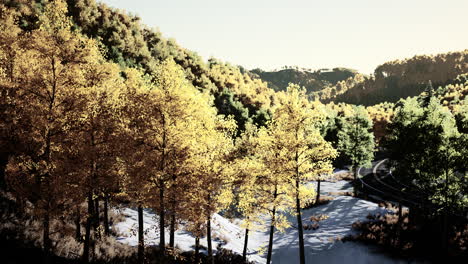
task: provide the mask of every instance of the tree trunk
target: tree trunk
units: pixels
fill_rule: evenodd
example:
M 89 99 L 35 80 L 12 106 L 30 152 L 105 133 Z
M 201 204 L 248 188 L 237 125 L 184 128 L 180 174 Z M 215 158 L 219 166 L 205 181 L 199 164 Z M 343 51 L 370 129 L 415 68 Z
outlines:
M 273 243 L 273 238 L 275 227 L 275 221 L 276 207 L 274 207 L 272 213 L 272 217 L 270 227 L 269 241 L 267 257 L 267 264 L 270 264 L 271 260 Z
M 51 263 L 51 241 L 49 236 L 50 232 L 50 221 L 49 206 L 47 206 L 43 221 L 43 237 L 44 257 L 44 263 L 48 264 Z M 46 203 L 49 204 L 48 200 Z
M 88 195 L 88 213 L 86 222 L 85 233 L 85 238 L 83 246 L 83 251 L 82 262 L 85 263 L 89 263 L 90 239 L 91 229 L 93 218 L 94 218 L 92 194 L 90 192 Z
M 176 219 L 175 218 L 175 214 L 174 210 L 173 210 L 171 215 L 170 230 L 170 247 L 173 248 L 174 248 L 175 242 L 175 223 Z M 175 209 L 174 207 L 172 208 Z
M 304 247 L 303 228 L 302 219 L 301 215 L 301 211 L 299 193 L 299 181 L 297 178 L 296 183 L 296 208 L 297 220 L 298 228 L 299 242 L 300 260 L 300 264 L 305 264 L 305 254 Z
M 317 181 L 317 190 L 316 199 L 315 203 L 318 204 L 320 199 L 320 189 L 321 181 L 319 178 Z
M 449 204 L 449 173 L 447 169 L 445 171 L 445 206 L 443 216 L 442 237 L 442 250 L 444 255 L 448 255 L 448 242 L 449 238 L 448 233 L 448 224 Z
M 141 205 L 142 204 L 138 205 L 138 264 L 143 264 L 144 260 L 144 230 L 143 213 L 143 209 Z
M 402 225 L 403 221 L 402 216 L 402 206 L 400 201 L 398 204 L 398 218 L 397 227 L 398 225 L 397 232 L 397 239 L 395 239 L 395 246 L 398 247 L 401 245 L 401 239 Z
M 245 263 L 246 261 L 246 257 L 248 245 L 248 237 L 249 229 L 247 228 L 245 232 L 245 234 L 244 245 L 242 258 Z
M 164 198 L 164 185 L 161 181 L 159 190 L 160 190 L 159 196 L 160 200 L 160 210 L 159 214 L 160 220 L 159 226 L 160 232 L 160 241 L 159 245 L 161 252 L 161 253 L 164 257 L 165 253 L 165 217 Z
M 75 237 L 77 241 L 81 241 L 81 220 L 80 209 L 80 205 L 79 205 L 77 206 L 76 207 L 75 225 L 76 226 L 75 235 Z
M 175 244 L 175 234 L 176 214 L 176 194 L 173 190 L 171 193 L 171 209 L 170 236 L 170 243 L 169 243 L 171 248 L 174 248 Z M 172 174 L 172 182 L 175 186 L 177 178 L 175 174 Z
M 200 239 L 198 235 L 195 238 L 195 263 L 198 264 L 199 262 L 199 251 Z
M 442 254 L 440 255 L 444 256 L 448 255 L 448 215 L 446 210 L 444 210 L 443 214 L 440 216 L 441 220 L 441 248 Z
M 402 207 L 401 203 L 398 203 L 398 222 L 401 223 L 402 221 Z
M 357 166 L 354 166 L 353 169 L 353 177 L 354 175 L 353 188 L 354 196 L 357 196 L 356 186 L 357 182 L 356 183 L 357 178 L 357 174 L 358 170 Z
M 208 259 L 209 263 L 215 264 L 214 263 L 214 261 L 212 248 L 211 231 L 211 218 L 212 217 L 208 216 L 207 223 L 207 239 L 208 255 Z
M 95 211 L 95 219 L 94 224 L 95 232 L 98 232 L 98 230 L 100 223 L 100 212 L 99 203 L 99 199 L 97 196 L 94 201 L 95 203 L 95 207 L 94 205 Z
M 108 236 L 110 235 L 109 221 L 108 212 L 109 208 L 108 207 L 108 202 L 109 198 L 107 194 L 104 199 L 104 223 L 105 235 Z

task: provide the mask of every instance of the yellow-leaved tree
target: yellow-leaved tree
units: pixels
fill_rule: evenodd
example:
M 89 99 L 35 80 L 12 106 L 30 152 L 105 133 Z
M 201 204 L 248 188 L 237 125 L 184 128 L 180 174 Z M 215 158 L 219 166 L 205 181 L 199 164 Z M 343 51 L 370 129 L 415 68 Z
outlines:
M 301 202 L 312 197 L 314 190 L 307 187 L 307 183 L 324 174 L 328 174 L 332 172 L 332 160 L 336 157 L 336 153 L 331 144 L 324 140 L 320 133 L 319 128 L 320 121 L 324 116 L 323 112 L 317 107 L 308 101 L 305 93 L 305 89 L 296 85 L 290 84 L 285 93 L 279 95 L 279 104 L 273 111 L 272 122 L 268 127 L 270 135 L 275 139 L 273 151 L 273 155 L 280 157 L 283 161 L 282 165 L 279 169 L 289 183 L 289 197 L 293 198 L 295 203 L 295 211 L 297 218 L 297 225 L 299 238 L 300 260 L 301 264 L 305 264 L 305 259 L 303 229 L 301 213 Z
M 233 180 L 233 172 L 230 163 L 232 162 L 231 153 L 233 149 L 233 142 L 232 138 L 236 131 L 236 125 L 234 120 L 230 117 L 217 116 L 215 111 L 205 114 L 205 117 L 202 128 L 196 140 L 197 147 L 197 151 L 193 157 L 192 162 L 193 169 L 190 180 L 193 185 L 190 186 L 190 195 L 198 198 L 193 199 L 200 202 L 186 204 L 190 207 L 199 207 L 198 211 L 204 213 L 194 218 L 196 223 L 202 223 L 200 217 L 206 221 L 206 228 L 208 257 L 212 264 L 214 261 L 212 248 L 211 231 L 211 221 L 213 214 L 225 208 L 231 203 L 232 197 L 231 185 Z
M 118 122 L 119 94 L 124 89 L 118 65 L 105 62 L 103 57 L 99 55 L 84 68 L 86 93 L 82 96 L 87 100 L 81 116 L 77 122 L 80 128 L 78 131 L 74 131 L 74 140 L 77 141 L 75 149 L 76 155 L 81 164 L 87 164 L 79 168 L 83 178 L 81 185 L 85 188 L 80 194 L 84 194 L 88 202 L 88 213 L 85 227 L 85 238 L 83 246 L 83 260 L 88 263 L 90 246 L 91 226 L 94 226 L 95 237 L 99 237 L 100 233 L 99 201 L 104 199 L 104 234 L 109 235 L 108 208 L 108 199 L 110 194 L 117 191 L 120 181 L 118 172 L 117 151 L 120 139 L 117 135 L 120 128 Z
M 142 210 L 144 206 L 154 208 L 159 216 L 159 245 L 163 255 L 166 244 L 165 229 L 169 218 L 170 234 L 170 246 L 174 247 L 174 235 L 177 223 L 182 220 L 190 221 L 194 219 L 192 215 L 195 211 L 189 206 L 194 199 L 189 194 L 193 188 L 192 175 L 199 170 L 201 160 L 200 153 L 206 153 L 207 135 L 213 129 L 216 116 L 215 109 L 210 106 L 208 97 L 200 92 L 186 80 L 183 70 L 170 58 L 155 66 L 157 72 L 152 76 L 135 76 L 135 72 L 130 71 L 126 73 L 127 90 L 123 96 L 123 105 L 121 117 L 126 136 L 125 162 L 127 183 L 125 189 L 138 204 L 139 210 L 139 220 L 140 254 L 143 255 L 143 218 Z
M 100 53 L 95 42 L 71 30 L 72 21 L 66 16 L 67 7 L 64 1 L 57 0 L 47 4 L 43 13 L 39 18 L 39 28 L 19 36 L 16 40 L 17 46 L 22 47 L 21 52 L 14 54 L 14 59 L 5 69 L 9 74 L 3 75 L 13 80 L 10 87 L 16 96 L 15 102 L 19 127 L 17 137 L 26 148 L 12 157 L 7 165 L 7 178 L 12 189 L 21 194 L 33 203 L 37 215 L 43 220 L 43 245 L 47 263 L 49 260 L 51 247 L 50 230 L 51 218 L 76 205 L 76 201 L 71 201 L 81 189 L 77 184 L 79 180 L 79 164 L 69 161 L 76 142 L 73 138 L 74 132 L 80 129 L 79 121 L 86 108 L 89 89 L 86 79 L 89 66 L 95 62 Z
M 259 183 L 263 176 L 265 171 L 265 165 L 258 154 L 258 128 L 251 124 L 247 124 L 245 131 L 236 141 L 234 154 L 235 160 L 231 165 L 234 173 L 233 192 L 237 195 L 236 204 L 238 211 L 242 214 L 243 218 L 241 225 L 245 229 L 244 244 L 242 256 L 245 262 L 248 246 L 249 232 L 261 229 L 264 223 L 265 205 L 266 200 L 262 198 L 258 187 L 260 187 Z

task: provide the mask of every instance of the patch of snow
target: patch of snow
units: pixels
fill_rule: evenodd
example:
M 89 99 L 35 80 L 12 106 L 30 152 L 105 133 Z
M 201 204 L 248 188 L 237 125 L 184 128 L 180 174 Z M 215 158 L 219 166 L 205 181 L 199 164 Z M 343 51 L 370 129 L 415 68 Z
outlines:
M 349 170 L 345 169 L 335 169 L 333 172 L 333 174 L 345 173 L 349 173 Z
M 322 181 L 321 180 L 320 187 L 320 193 L 325 195 L 338 196 L 336 195 L 331 195 L 331 193 L 349 192 L 352 193 L 353 191 L 353 187 L 351 183 L 347 181 L 342 180 L 334 182 Z M 310 184 L 314 185 L 314 189 L 316 189 L 316 185 L 317 183 L 315 181 L 310 183 Z
M 407 260 L 396 260 L 373 250 L 373 247 L 353 242 L 342 242 L 337 239 L 356 233 L 352 228 L 352 224 L 357 221 L 365 221 L 367 214 L 384 213 L 385 209 L 374 203 L 360 199 L 347 196 L 338 196 L 328 204 L 302 211 L 303 225 L 315 223 L 309 219 L 312 215 L 326 214 L 328 218 L 319 222 L 318 230 L 304 230 L 306 262 L 311 263 L 408 263 Z M 213 215 L 212 224 L 213 249 L 225 240 L 226 244 L 222 246 L 242 255 L 245 230 L 239 227 L 239 219 L 232 221 L 217 214 Z M 272 263 L 276 264 L 285 263 L 299 263 L 298 234 L 297 228 L 291 227 L 283 233 L 275 232 L 274 237 Z M 121 211 L 126 217 L 125 221 L 116 224 L 115 228 L 123 235 L 117 239 L 122 242 L 133 246 L 137 246 L 137 209 L 125 208 Z M 249 260 L 259 263 L 266 263 L 266 249 L 262 253 L 261 248 L 267 248 L 268 242 L 267 220 L 265 231 L 249 232 L 248 255 Z M 159 241 L 158 222 L 157 216 L 149 210 L 144 210 L 144 220 L 146 232 L 145 243 L 149 245 L 157 245 Z M 180 229 L 175 234 L 176 246 L 186 252 L 194 249 L 195 239 L 190 233 Z M 346 185 L 346 181 L 340 181 L 336 183 L 329 183 L 322 185 L 323 192 L 347 191 L 350 187 Z M 296 216 L 290 216 L 291 223 L 296 226 Z M 206 248 L 206 237 L 199 241 Z M 166 239 L 170 238 L 169 233 L 166 229 Z

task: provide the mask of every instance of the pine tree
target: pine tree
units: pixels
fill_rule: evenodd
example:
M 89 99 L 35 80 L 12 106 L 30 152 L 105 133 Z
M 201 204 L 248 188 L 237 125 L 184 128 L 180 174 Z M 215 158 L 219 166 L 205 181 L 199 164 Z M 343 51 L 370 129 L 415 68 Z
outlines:
M 426 107 L 429 105 L 431 98 L 435 96 L 435 92 L 431 80 L 429 80 L 427 85 L 424 91 L 421 95 L 419 99 L 420 100 L 420 104 L 424 107 Z
M 468 204 L 468 200 L 465 196 L 461 195 L 466 188 L 466 166 L 464 153 L 466 146 L 463 134 L 458 131 L 455 119 L 448 109 L 440 105 L 439 101 L 434 96 L 426 107 L 421 107 L 416 98 L 411 98 L 402 102 L 402 106 L 397 110 L 395 118 L 390 127 L 391 132 L 386 139 L 386 146 L 389 151 L 391 161 L 394 168 L 394 175 L 413 191 L 424 194 L 421 203 L 429 203 L 435 206 L 436 210 L 430 207 L 429 213 L 436 213 L 442 219 L 441 232 L 442 236 L 441 241 L 442 250 L 446 253 L 448 240 L 448 219 L 450 215 L 462 212 L 464 207 Z
M 353 169 L 354 174 L 354 178 L 356 181 L 358 167 L 363 166 L 370 165 L 371 162 L 374 156 L 374 150 L 375 146 L 374 141 L 374 137 L 372 131 L 372 122 L 365 108 L 361 107 L 354 107 L 352 115 L 345 118 L 343 125 L 342 130 L 338 132 L 338 149 L 345 157 Z

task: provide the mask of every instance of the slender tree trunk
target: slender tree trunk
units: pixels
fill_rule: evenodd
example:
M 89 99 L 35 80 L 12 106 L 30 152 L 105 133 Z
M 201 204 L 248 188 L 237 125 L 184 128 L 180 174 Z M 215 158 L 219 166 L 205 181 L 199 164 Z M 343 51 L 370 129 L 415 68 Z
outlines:
M 165 207 L 164 196 L 165 186 L 164 182 L 161 178 L 159 181 L 159 186 L 160 210 L 159 214 L 160 220 L 159 226 L 160 232 L 160 241 L 159 245 L 162 257 L 163 256 L 165 255 Z M 162 114 L 162 127 L 163 131 L 161 160 L 160 167 L 160 171 L 165 171 L 166 145 L 166 120 L 164 114 Z
M 198 235 L 195 238 L 195 263 L 198 264 L 199 262 L 199 253 L 200 239 Z
M 48 205 L 47 204 L 46 212 L 44 216 L 43 223 L 43 240 L 44 246 L 43 244 L 44 250 L 44 263 L 48 264 L 51 263 L 51 241 L 49 236 L 50 232 L 50 217 Z M 49 204 L 48 200 L 46 203 Z
M 296 211 L 298 228 L 299 242 L 299 244 L 300 264 L 305 264 L 305 254 L 304 245 L 303 228 L 301 212 L 300 198 L 299 194 L 300 182 L 299 161 L 299 155 L 297 151 L 296 152 L 295 158 L 296 166 Z M 317 194 L 319 199 L 319 191 Z M 319 187 L 320 186 L 318 182 L 318 189 Z
M 305 264 L 305 252 L 304 247 L 303 228 L 302 219 L 301 215 L 301 211 L 299 193 L 299 179 L 296 179 L 296 209 L 298 228 L 299 242 L 300 260 L 300 264 Z
M 175 214 L 175 205 L 172 205 L 171 219 L 170 226 L 170 243 L 169 243 L 171 248 L 174 248 L 175 242 L 175 223 L 176 219 Z
M 275 224 L 276 218 L 275 220 L 276 214 L 276 207 L 274 207 L 272 213 L 272 217 L 270 227 L 269 241 L 267 257 L 267 264 L 270 264 L 272 255 L 273 241 L 273 237 L 275 228 Z
M 397 226 L 398 224 L 397 233 L 397 239 L 395 239 L 395 246 L 399 247 L 401 243 L 401 235 L 403 219 L 402 218 L 402 206 L 400 201 L 398 204 L 398 219 Z
M 94 201 L 95 203 L 95 207 L 94 205 L 95 211 L 95 216 L 94 227 L 96 232 L 97 232 L 100 225 L 100 212 L 99 203 L 99 199 L 97 196 Z
M 441 242 L 442 255 L 447 255 L 448 253 L 448 215 L 446 211 L 445 210 L 442 216 L 442 244 Z
M 93 206 L 92 194 L 91 191 L 88 195 L 88 213 L 86 222 L 85 233 L 85 238 L 83 246 L 83 254 L 82 259 L 83 263 L 89 263 L 90 247 L 90 239 L 92 222 L 94 217 Z
M 357 182 L 356 183 L 357 178 L 357 174 L 358 170 L 357 166 L 354 166 L 353 173 L 354 179 L 353 184 L 353 188 L 354 196 L 357 196 L 356 186 Z
M 44 259 L 44 263 L 49 264 L 51 261 L 51 257 L 50 253 L 51 249 L 50 232 L 50 198 L 51 191 L 50 187 L 51 183 L 51 177 L 50 173 L 47 173 L 44 178 L 43 182 L 44 192 L 41 192 L 41 197 L 45 199 L 45 207 L 44 209 L 45 213 L 43 217 L 43 239 Z M 45 132 L 45 149 L 44 151 L 45 163 L 50 166 L 52 162 L 51 151 L 52 139 L 50 127 L 52 126 L 51 118 L 47 118 L 47 124 Z M 52 90 L 50 95 L 49 108 L 48 114 L 52 114 L 52 110 L 53 110 L 56 92 L 56 85 L 57 83 L 55 71 L 55 60 L 53 57 L 52 62 L 52 74 L 53 72 Z
M 76 205 L 76 209 L 75 224 L 76 228 L 75 233 L 75 237 L 77 241 L 81 241 L 81 220 L 80 205 L 78 205 L 77 207 Z
M 143 264 L 144 260 L 144 230 L 143 213 L 143 209 L 140 203 L 138 206 L 138 262 L 139 264 Z
M 442 237 L 442 246 L 443 254 L 449 255 L 448 254 L 448 241 L 449 237 L 448 236 L 448 224 L 449 204 L 449 173 L 447 169 L 445 169 L 445 179 L 446 177 L 445 186 L 445 206 L 443 216 Z
M 160 191 L 159 195 L 160 201 L 160 210 L 159 214 L 160 220 L 159 226 L 160 232 L 160 241 L 159 245 L 161 252 L 162 255 L 165 255 L 165 217 L 164 198 L 164 185 L 161 181 L 159 191 Z
M 317 181 L 317 189 L 316 193 L 317 191 L 316 198 L 316 202 L 314 203 L 318 204 L 320 199 L 320 193 L 321 181 L 319 178 Z
M 176 214 L 176 196 L 174 191 L 172 191 L 171 194 L 171 211 L 170 230 L 170 240 L 169 244 L 171 248 L 174 248 L 175 244 L 175 234 Z M 176 183 L 176 177 L 174 173 L 172 176 L 172 181 L 175 186 Z
M 402 221 L 402 207 L 401 203 L 398 203 L 398 220 L 400 224 Z
M 244 245 L 242 258 L 245 263 L 246 261 L 246 257 L 248 245 L 248 239 L 249 229 L 247 228 L 245 232 L 245 234 Z
M 109 208 L 108 207 L 108 202 L 109 198 L 107 194 L 106 194 L 104 198 L 104 223 L 105 235 L 108 236 L 110 235 L 109 221 L 108 212 Z
M 45 207 L 44 209 L 45 213 L 43 217 L 43 239 L 44 259 L 44 263 L 49 264 L 51 261 L 51 252 L 50 229 L 50 198 L 51 188 L 50 180 L 51 174 L 47 173 L 44 178 L 44 192 L 42 196 L 45 200 Z M 51 162 L 51 135 L 49 127 L 47 127 L 46 134 L 46 144 L 45 155 L 46 159 L 45 160 L 49 166 Z M 49 107 L 49 112 L 51 112 L 52 107 L 54 102 L 52 102 Z
M 214 263 L 214 261 L 212 247 L 211 230 L 211 218 L 212 217 L 208 216 L 207 221 L 207 241 L 208 253 L 208 257 L 209 263 L 215 264 Z

